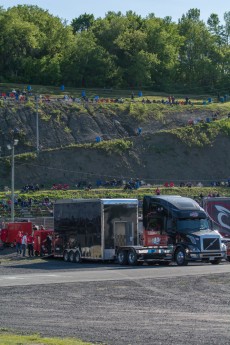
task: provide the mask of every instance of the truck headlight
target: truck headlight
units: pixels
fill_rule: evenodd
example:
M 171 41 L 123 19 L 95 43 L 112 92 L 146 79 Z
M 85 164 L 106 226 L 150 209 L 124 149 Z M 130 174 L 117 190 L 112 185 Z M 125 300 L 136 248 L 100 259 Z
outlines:
M 191 253 L 194 252 L 200 252 L 200 251 L 197 247 L 193 246 L 189 246 L 189 250 Z

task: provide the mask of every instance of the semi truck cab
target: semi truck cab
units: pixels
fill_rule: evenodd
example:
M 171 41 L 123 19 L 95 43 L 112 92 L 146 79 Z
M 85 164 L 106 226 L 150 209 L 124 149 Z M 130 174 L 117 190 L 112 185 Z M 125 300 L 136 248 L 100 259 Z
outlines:
M 213 264 L 219 264 L 222 259 L 226 257 L 226 246 L 221 240 L 221 236 L 211 229 L 211 222 L 205 211 L 201 208 L 197 202 L 192 199 L 184 197 L 172 195 L 160 196 L 145 196 L 143 202 L 144 245 L 149 246 L 150 244 L 157 245 L 157 241 L 162 245 L 162 240 L 172 250 L 173 258 L 179 266 L 187 265 L 189 261 L 200 261 L 209 262 Z M 161 224 L 161 228 L 152 228 L 152 224 L 156 225 Z M 156 241 L 156 234 L 159 240 Z

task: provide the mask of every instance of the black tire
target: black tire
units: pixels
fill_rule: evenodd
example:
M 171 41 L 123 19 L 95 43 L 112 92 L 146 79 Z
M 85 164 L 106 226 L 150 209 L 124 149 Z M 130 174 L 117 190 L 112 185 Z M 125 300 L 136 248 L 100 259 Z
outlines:
M 68 255 L 69 259 L 68 261 L 72 263 L 75 262 L 75 253 L 71 250 Z
M 64 251 L 63 255 L 63 259 L 66 263 L 67 261 L 68 263 L 69 259 L 68 251 Z
M 133 266 L 137 265 L 138 261 L 137 254 L 135 250 L 129 250 L 127 258 L 128 262 L 129 265 Z
M 81 255 L 79 251 L 76 251 L 75 256 L 75 260 L 74 258 L 75 263 L 81 263 L 82 259 L 81 260 Z
M 127 256 L 127 251 L 123 250 L 119 250 L 117 254 L 117 260 L 120 265 L 126 265 L 128 263 Z
M 185 266 L 189 263 L 188 262 L 186 259 L 186 254 L 184 248 L 178 248 L 175 253 L 175 260 L 178 266 Z
M 229 257 L 228 255 L 226 260 L 230 262 L 230 255 Z
M 216 259 L 209 262 L 212 263 L 210 264 L 216 265 L 220 264 L 221 260 L 222 259 Z

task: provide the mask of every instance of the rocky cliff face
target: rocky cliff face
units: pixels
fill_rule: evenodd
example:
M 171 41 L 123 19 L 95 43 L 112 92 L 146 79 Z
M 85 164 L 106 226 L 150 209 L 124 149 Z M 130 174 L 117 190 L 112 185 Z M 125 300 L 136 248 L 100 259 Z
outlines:
M 157 118 L 152 114 L 144 118 L 133 116 L 128 112 L 128 106 L 124 105 L 120 108 L 101 107 L 97 105 L 84 106 L 76 104 L 68 104 L 56 101 L 51 103 L 40 104 L 37 111 L 36 106 L 33 102 L 26 105 L 2 104 L 0 111 L 0 126 L 1 130 L 0 145 L 2 149 L 2 157 L 9 154 L 6 146 L 11 137 L 9 132 L 16 127 L 20 130 L 19 139 L 19 144 L 15 149 L 15 154 L 36 151 L 36 117 L 38 111 L 39 121 L 39 139 L 41 150 L 38 156 L 31 157 L 26 160 L 16 160 L 15 169 L 15 185 L 19 188 L 27 183 L 37 183 L 50 186 L 54 183 L 67 183 L 74 185 L 82 179 L 94 183 L 99 179 L 103 180 L 118 179 L 140 178 L 149 183 L 162 183 L 171 180 L 177 183 L 183 180 L 206 181 L 228 178 L 230 167 L 228 156 L 230 145 L 229 137 L 218 137 L 213 145 L 201 148 L 189 148 L 174 136 L 168 133 L 158 133 L 162 129 L 167 129 L 187 125 L 188 119 L 198 117 L 205 118 L 211 114 L 207 111 L 199 112 L 186 108 L 184 112 L 173 112 Z M 105 140 L 111 139 L 124 138 L 131 140 L 134 144 L 131 148 L 118 153 L 113 152 L 109 153 L 102 149 L 90 148 L 78 148 L 74 147 L 66 149 L 66 145 L 85 143 L 95 143 L 97 136 Z M 10 167 L 2 161 L 0 174 L 1 178 L 0 186 L 10 185 Z M 137 137 L 136 132 L 138 127 L 142 127 L 142 134 Z

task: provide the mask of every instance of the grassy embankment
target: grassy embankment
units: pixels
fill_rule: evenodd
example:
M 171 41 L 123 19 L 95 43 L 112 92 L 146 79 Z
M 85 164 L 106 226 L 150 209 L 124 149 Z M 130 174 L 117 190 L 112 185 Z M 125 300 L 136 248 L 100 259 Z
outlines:
M 37 192 L 22 193 L 19 191 L 15 191 L 15 194 L 19 197 L 26 199 L 30 197 L 36 200 L 41 201 L 47 197 L 54 201 L 59 199 L 84 198 L 137 198 L 141 200 L 144 195 L 155 195 L 156 186 L 152 186 L 154 187 L 142 188 L 136 190 L 132 190 L 124 191 L 123 189 L 115 188 L 110 189 L 102 188 L 95 189 L 89 190 L 71 190 L 63 191 L 59 190 L 55 191 L 51 190 L 44 190 Z M 168 188 L 160 186 L 161 194 L 164 195 L 178 195 L 190 197 L 198 197 L 202 193 L 205 197 L 210 193 L 220 194 L 220 196 L 230 196 L 230 187 L 178 187 Z M 5 199 L 6 197 L 10 198 L 10 193 L 0 192 L 0 199 Z
M 61 90 L 59 86 L 55 86 L 35 85 L 31 85 L 31 92 L 34 94 L 41 94 L 53 96 L 60 95 L 60 96 L 67 95 L 71 95 L 75 97 L 81 97 L 82 90 L 85 90 L 87 97 L 91 98 L 97 96 L 107 98 L 105 97 L 118 98 L 130 98 L 132 90 L 136 98 L 139 90 L 126 89 L 100 88 L 83 88 L 65 87 L 64 91 Z M 0 87 L 3 92 L 9 92 L 13 90 L 13 89 L 18 90 L 27 90 L 28 84 L 3 83 L 0 83 Z M 156 92 L 149 90 L 142 90 L 143 97 L 158 96 L 159 99 L 168 97 L 170 93 Z M 209 95 L 196 95 L 196 98 L 200 100 L 207 99 L 210 97 L 216 98 L 212 95 L 208 94 Z M 180 97 L 184 99 L 185 97 L 185 94 L 173 94 L 176 98 Z M 194 99 L 194 95 L 190 94 L 186 94 L 186 95 L 192 99 Z

